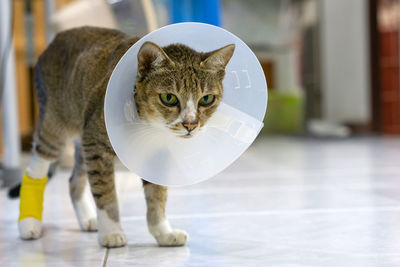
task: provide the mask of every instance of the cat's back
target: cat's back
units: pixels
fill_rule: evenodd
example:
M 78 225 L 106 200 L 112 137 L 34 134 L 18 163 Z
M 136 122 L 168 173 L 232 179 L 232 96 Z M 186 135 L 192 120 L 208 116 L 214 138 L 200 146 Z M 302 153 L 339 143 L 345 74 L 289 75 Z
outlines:
M 84 113 L 90 103 L 96 103 L 101 101 L 104 96 L 108 80 L 115 66 L 124 53 L 139 39 L 134 38 L 116 30 L 93 27 L 82 27 L 65 31 L 58 34 L 48 48 L 43 52 L 38 61 L 35 72 L 37 83 L 36 89 L 39 96 L 45 95 L 47 105 L 54 106 L 59 114 L 69 114 L 69 116 L 78 116 Z
M 121 32 L 116 30 L 93 27 L 81 27 L 58 33 L 54 40 L 40 57 L 37 66 L 46 77 L 48 83 L 60 83 L 65 85 L 74 86 L 74 82 L 78 79 L 84 76 L 86 82 L 91 83 L 97 81 L 112 69 L 126 50 L 137 41 L 137 38 L 133 38 Z M 53 77 L 57 80 L 51 81 Z M 51 73 L 53 75 L 46 75 Z

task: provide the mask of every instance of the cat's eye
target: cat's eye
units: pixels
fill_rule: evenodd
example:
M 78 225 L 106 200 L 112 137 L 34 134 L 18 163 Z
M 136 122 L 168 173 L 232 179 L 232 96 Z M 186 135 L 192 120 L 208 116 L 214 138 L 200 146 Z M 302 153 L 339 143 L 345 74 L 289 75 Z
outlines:
M 176 96 L 173 94 L 167 93 L 163 93 L 159 95 L 161 101 L 164 105 L 172 107 L 172 106 L 176 106 L 178 104 L 178 100 Z
M 209 106 L 215 101 L 215 96 L 211 94 L 207 95 L 206 95 L 202 97 L 199 101 L 199 105 L 204 107 Z

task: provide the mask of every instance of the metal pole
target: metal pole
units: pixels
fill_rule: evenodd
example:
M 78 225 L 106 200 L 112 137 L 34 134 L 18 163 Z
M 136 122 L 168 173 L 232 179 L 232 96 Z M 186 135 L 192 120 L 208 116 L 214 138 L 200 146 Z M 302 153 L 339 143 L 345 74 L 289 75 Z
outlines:
M 3 165 L 4 169 L 3 176 L 3 186 L 13 186 L 21 180 L 20 165 L 20 144 L 18 112 L 17 105 L 15 72 L 14 51 L 12 40 L 8 40 L 11 36 L 10 32 L 12 29 L 11 14 L 12 10 L 11 6 L 12 4 L 11 0 L 0 0 L 0 47 L 1 55 L 6 58 L 3 71 L 2 83 L 4 86 L 2 94 L 2 117 L 3 147 Z M 6 48 L 9 44 L 9 49 Z
M 53 15 L 55 11 L 55 5 L 54 0 L 46 0 L 45 3 L 46 27 L 46 39 L 48 44 L 52 41 L 54 37 L 54 33 L 51 29 L 50 24 L 51 18 Z

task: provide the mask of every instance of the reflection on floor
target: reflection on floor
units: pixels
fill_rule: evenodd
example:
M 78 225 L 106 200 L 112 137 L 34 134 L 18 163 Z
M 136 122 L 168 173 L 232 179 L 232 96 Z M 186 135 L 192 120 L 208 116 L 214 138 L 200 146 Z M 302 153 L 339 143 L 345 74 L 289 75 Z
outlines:
M 45 232 L 42 239 L 35 241 L 22 241 L 18 238 L 17 225 L 18 201 L 7 199 L 5 190 L 0 192 L 0 266 L 100 266 L 105 263 L 109 266 L 332 266 L 400 266 L 400 139 L 367 138 L 343 140 L 323 140 L 268 138 L 260 139 L 234 164 L 218 176 L 200 184 L 181 188 L 173 188 L 169 190 L 168 215 L 173 226 L 187 231 L 191 235 L 187 247 L 173 248 L 159 248 L 146 229 L 144 199 L 139 181 L 121 168 L 117 175 L 122 222 L 128 238 L 128 247 L 106 250 L 98 245 L 95 233 L 80 232 L 69 200 L 67 182 L 69 173 L 61 170 L 46 188 L 44 222 Z

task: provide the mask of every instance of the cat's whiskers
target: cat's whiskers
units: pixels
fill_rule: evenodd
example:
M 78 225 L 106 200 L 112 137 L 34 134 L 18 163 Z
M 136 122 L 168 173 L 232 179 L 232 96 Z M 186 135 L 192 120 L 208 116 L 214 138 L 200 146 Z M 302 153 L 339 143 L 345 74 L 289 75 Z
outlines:
M 128 129 L 127 132 L 128 134 L 143 135 L 151 134 L 154 130 L 150 128 L 130 128 L 132 129 Z
M 129 141 L 134 143 L 137 142 L 142 142 L 145 140 L 153 139 L 153 132 L 149 129 L 144 129 L 140 131 L 131 131 L 128 138 L 130 139 Z
M 174 136 L 179 137 L 181 137 L 187 134 L 188 132 L 182 129 L 183 130 L 179 130 L 179 132 L 176 130 L 174 130 L 174 127 L 168 127 L 168 129 L 170 129 Z
M 208 128 L 213 128 L 217 129 L 226 128 L 226 125 L 225 124 L 222 124 L 218 125 L 207 125 Z
M 122 126 L 131 125 L 147 125 L 149 124 L 141 121 L 132 121 L 134 122 L 130 122 L 122 124 Z

